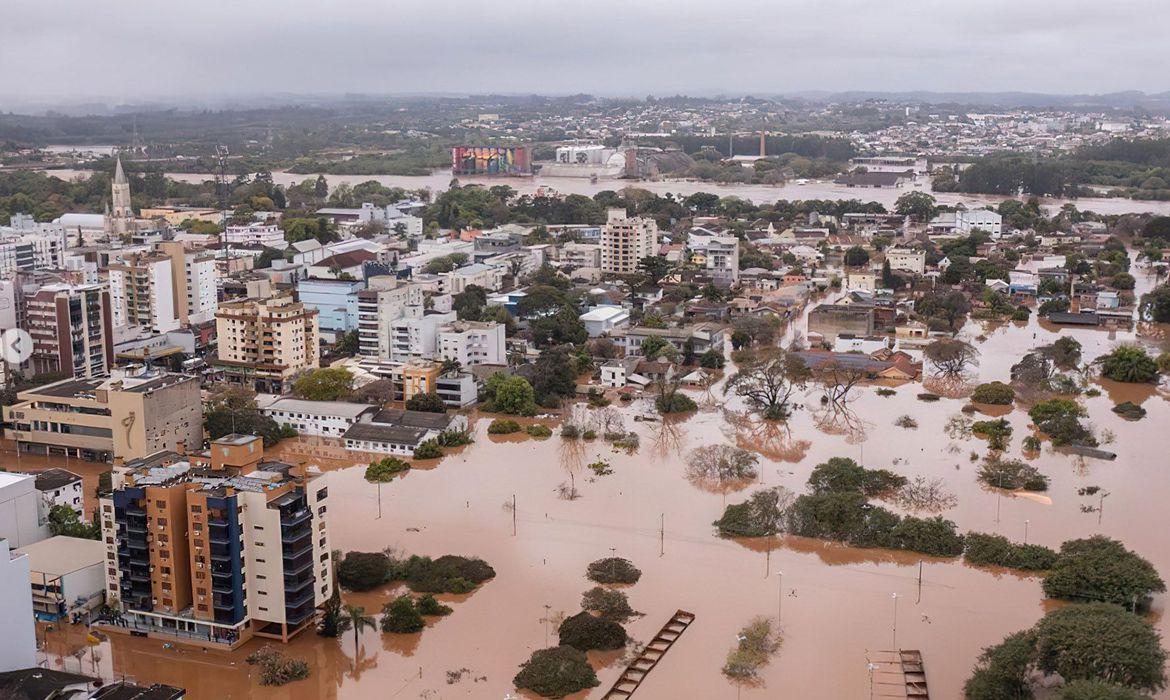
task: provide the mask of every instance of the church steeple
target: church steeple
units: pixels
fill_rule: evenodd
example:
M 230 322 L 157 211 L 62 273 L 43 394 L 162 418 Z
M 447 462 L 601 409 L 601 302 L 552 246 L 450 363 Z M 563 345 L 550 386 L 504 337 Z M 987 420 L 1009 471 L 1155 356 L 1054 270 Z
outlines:
M 116 162 L 116 168 L 113 182 L 115 185 L 128 184 L 128 181 L 125 175 L 121 161 L 118 155 Z
M 133 232 L 136 227 L 136 218 L 133 212 L 129 182 L 126 176 L 119 156 L 116 161 L 116 167 L 111 189 L 111 212 L 108 216 L 108 232 L 118 235 L 122 235 Z

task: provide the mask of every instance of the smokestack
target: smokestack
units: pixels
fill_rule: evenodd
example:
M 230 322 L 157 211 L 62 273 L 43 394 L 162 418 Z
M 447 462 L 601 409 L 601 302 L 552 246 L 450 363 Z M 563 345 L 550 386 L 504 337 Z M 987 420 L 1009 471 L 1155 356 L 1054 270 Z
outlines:
M 767 132 L 761 130 L 759 140 L 759 154 L 761 158 L 766 157 L 766 138 Z

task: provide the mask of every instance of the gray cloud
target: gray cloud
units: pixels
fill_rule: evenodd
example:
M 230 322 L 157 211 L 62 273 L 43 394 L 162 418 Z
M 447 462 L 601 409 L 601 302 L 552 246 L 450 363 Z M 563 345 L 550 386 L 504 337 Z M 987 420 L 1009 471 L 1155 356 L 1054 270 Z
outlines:
M 130 100 L 148 97 L 293 93 L 508 92 L 631 94 L 722 91 L 768 93 L 803 90 L 880 90 L 1102 92 L 1137 89 L 1153 92 L 1170 89 L 1165 71 L 1170 49 L 1156 30 L 1170 25 L 1170 4 L 1160 0 L 886 0 L 577 0 L 336 0 L 209 0 L 161 3 L 153 0 L 4 0 L 0 15 L 5 30 L 0 45 L 0 105 L 21 99 Z

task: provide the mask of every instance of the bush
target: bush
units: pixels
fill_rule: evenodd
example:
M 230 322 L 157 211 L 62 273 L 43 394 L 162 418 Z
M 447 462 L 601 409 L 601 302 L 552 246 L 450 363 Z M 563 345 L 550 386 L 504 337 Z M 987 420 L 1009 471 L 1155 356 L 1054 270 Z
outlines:
M 987 458 L 981 466 L 977 474 L 978 480 L 986 485 L 991 487 L 1009 490 L 1044 491 L 1048 489 L 1049 479 L 1035 467 L 1021 460 L 994 458 Z
M 1119 382 L 1130 383 L 1147 383 L 1157 381 L 1159 374 L 1159 368 L 1157 362 L 1141 347 L 1134 345 L 1120 345 L 1110 353 L 1097 361 L 1101 363 L 1101 375 Z
M 967 533 L 964 539 L 964 556 L 971 564 L 983 566 L 998 566 L 1026 570 L 1047 570 L 1053 566 L 1058 556 L 1056 552 L 1049 548 L 1032 544 L 1014 544 L 1005 537 L 999 535 L 983 533 Z
M 1065 681 L 1088 680 L 1107 680 L 1135 689 L 1156 690 L 1165 686 L 1166 651 L 1161 648 L 1159 635 L 1149 623 L 1117 606 L 1104 603 L 1064 606 L 1049 613 L 1036 625 L 1037 667 L 1046 674 L 1059 674 Z
M 918 425 L 917 421 L 908 415 L 902 415 L 894 423 L 896 426 L 908 429 L 916 429 Z
M 395 457 L 387 457 L 377 462 L 370 463 L 365 472 L 364 477 L 367 481 L 374 482 L 387 482 L 392 480 L 395 475 L 408 471 L 410 467 L 409 463 Z
M 309 663 L 302 659 L 289 657 L 272 645 L 266 645 L 246 657 L 246 663 L 261 666 L 260 683 L 265 686 L 282 686 L 291 682 L 308 678 L 310 671 Z
M 487 430 L 488 434 L 510 434 L 520 432 L 522 428 L 519 423 L 514 420 L 497 418 L 491 421 Z
M 971 398 L 973 402 L 994 405 L 1009 405 L 1014 401 L 1015 393 L 1013 389 L 1008 385 L 998 381 L 988 383 L 980 384 L 974 391 Z
M 337 574 L 338 580 L 342 586 L 351 591 L 368 591 L 386 582 L 390 576 L 390 559 L 386 554 L 379 552 L 368 553 L 352 551 L 347 553 L 337 567 Z
M 790 500 L 788 493 L 780 488 L 757 491 L 746 502 L 726 506 L 722 517 L 713 523 L 722 537 L 764 537 L 777 534 L 782 528 Z
M 831 492 L 857 491 L 867 496 L 876 496 L 889 493 L 905 485 L 907 481 L 905 477 L 883 469 L 865 469 L 849 458 L 835 457 L 814 467 L 807 483 L 813 493 L 817 494 Z
M 955 523 L 938 516 L 925 519 L 909 516 L 902 519 L 890 532 L 890 547 L 907 550 L 940 557 L 952 557 L 963 553 L 963 536 L 957 533 Z
M 405 634 L 418 632 L 425 628 L 425 622 L 417 609 L 410 595 L 403 595 L 384 605 L 382 609 L 381 630 L 385 633 L 396 633 Z
M 582 434 L 582 438 L 585 440 L 593 440 L 597 438 L 597 434 L 595 430 L 590 429 L 586 429 Z
M 587 660 L 585 653 L 570 646 L 559 646 L 535 651 L 527 661 L 522 664 L 520 672 L 514 677 L 513 682 L 516 688 L 530 690 L 544 697 L 559 698 L 599 685 L 599 680 Z
M 420 444 L 413 452 L 413 457 L 420 460 L 427 459 L 436 459 L 442 457 L 442 450 L 435 439 L 429 439 Z
M 1063 544 L 1058 558 L 1043 582 L 1044 593 L 1049 597 L 1080 601 L 1094 601 L 1112 603 L 1126 607 L 1141 609 L 1147 605 L 1151 594 L 1166 591 L 1166 586 L 1150 562 L 1126 548 L 1121 542 L 1100 535 L 1085 539 L 1070 540 Z
M 445 616 L 452 613 L 452 608 L 437 601 L 433 595 L 429 593 L 422 596 L 415 601 L 415 607 L 419 614 L 425 616 Z
M 404 403 L 407 410 L 446 414 L 446 406 L 443 400 L 437 393 L 431 392 L 426 392 L 415 394 Z
M 620 557 L 610 557 L 591 562 L 587 568 L 587 578 L 598 583 L 607 584 L 632 584 L 637 583 L 641 576 L 641 571 L 628 560 Z
M 1113 412 L 1125 419 L 1130 420 L 1139 420 L 1144 417 L 1147 413 L 1145 409 L 1138 405 L 1128 401 L 1117 405 L 1113 408 Z
M 1004 417 L 996 420 L 980 421 L 973 423 L 971 427 L 973 433 L 986 436 L 988 440 L 989 450 L 1002 451 L 1006 449 L 1013 430 L 1009 422 Z
M 542 439 L 550 437 L 552 434 L 552 429 L 547 426 L 540 424 L 535 424 L 527 427 L 526 430 L 527 434 L 532 437 Z
M 788 525 L 790 533 L 805 537 L 845 542 L 861 547 L 885 547 L 890 545 L 890 533 L 900 520 L 898 516 L 883 508 L 868 504 L 864 495 L 858 491 L 828 491 L 803 495 L 797 498 L 789 511 Z
M 757 677 L 760 669 L 766 665 L 781 646 L 781 641 L 777 632 L 773 630 L 771 620 L 765 617 L 757 617 L 740 631 L 737 645 L 729 653 L 722 671 L 725 675 L 738 680 L 749 680 Z
M 1125 687 L 1099 681 L 1077 680 L 1063 686 L 1058 690 L 1056 696 L 1057 700 L 1151 700 L 1149 696 Z
M 577 439 L 581 437 L 581 431 L 579 427 L 570 423 L 566 423 L 562 425 L 560 432 L 561 437 L 565 439 Z
M 412 591 L 423 593 L 451 593 L 460 594 L 469 592 L 483 582 L 495 577 L 495 570 L 481 559 L 450 555 L 446 555 L 433 560 L 429 557 L 413 556 L 403 562 L 399 562 L 389 576 L 393 580 L 405 580 Z
M 723 355 L 714 349 L 710 349 L 699 356 L 699 365 L 704 368 L 709 369 L 719 369 L 723 368 L 725 361 Z
M 449 429 L 441 432 L 436 439 L 440 447 L 448 448 L 471 444 L 475 441 L 470 430 L 462 429 Z
M 964 686 L 964 697 L 968 700 L 1003 700 L 1032 697 L 1026 678 L 1036 658 L 1036 637 L 1033 631 L 1029 630 L 1009 635 L 1000 644 L 984 648 L 977 662 L 974 673 Z
M 581 606 L 584 610 L 595 612 L 603 619 L 621 623 L 640 614 L 629 606 L 627 595 L 620 591 L 606 589 L 600 586 L 596 586 L 583 594 Z
M 659 412 L 664 414 L 681 413 L 696 411 L 698 407 L 694 400 L 682 393 L 677 391 L 658 396 L 655 401 L 656 408 Z
M 570 646 L 582 651 L 619 649 L 625 646 L 627 639 L 626 631 L 616 622 L 596 617 L 588 612 L 581 612 L 565 620 L 559 628 L 559 641 L 562 646 Z

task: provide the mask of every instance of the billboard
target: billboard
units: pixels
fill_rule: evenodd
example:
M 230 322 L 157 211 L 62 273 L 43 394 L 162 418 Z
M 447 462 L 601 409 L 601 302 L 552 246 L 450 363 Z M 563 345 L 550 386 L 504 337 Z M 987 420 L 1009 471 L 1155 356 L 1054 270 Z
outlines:
M 509 176 L 523 176 L 532 174 L 531 146 L 505 147 L 488 147 L 460 146 L 452 149 L 452 171 L 453 175 L 484 176 L 504 175 Z

